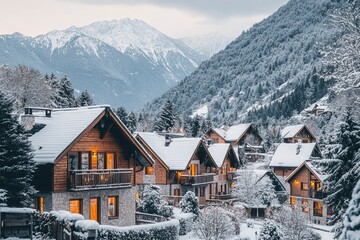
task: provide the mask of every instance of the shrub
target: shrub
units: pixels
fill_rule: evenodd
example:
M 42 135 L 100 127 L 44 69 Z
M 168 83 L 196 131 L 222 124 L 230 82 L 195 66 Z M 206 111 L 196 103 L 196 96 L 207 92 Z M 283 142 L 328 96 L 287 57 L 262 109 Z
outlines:
M 267 219 L 266 221 L 265 219 L 264 225 L 260 232 L 259 239 L 260 240 L 278 240 L 282 239 L 282 235 L 281 231 L 275 222 Z
M 182 212 L 187 213 L 192 213 L 197 217 L 199 214 L 199 208 L 198 199 L 193 191 L 188 191 L 182 198 L 181 202 L 180 200 L 180 205 Z

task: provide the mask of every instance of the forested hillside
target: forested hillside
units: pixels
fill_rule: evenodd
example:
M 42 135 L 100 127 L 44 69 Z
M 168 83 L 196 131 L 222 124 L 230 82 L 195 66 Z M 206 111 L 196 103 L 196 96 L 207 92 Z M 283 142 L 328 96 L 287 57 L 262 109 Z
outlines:
M 251 29 L 244 33 L 222 51 L 200 65 L 194 72 L 165 94 L 146 106 L 146 111 L 156 113 L 167 100 L 171 100 L 177 112 L 184 116 L 188 116 L 205 105 L 208 107 L 208 116 L 215 125 L 228 124 L 245 120 L 248 112 L 268 105 L 272 102 L 278 102 L 300 89 L 305 89 L 309 92 L 314 92 L 319 84 L 327 85 L 331 83 L 324 83 L 318 73 L 322 71 L 320 50 L 333 41 L 338 33 L 335 27 L 329 27 L 329 17 L 328 13 L 337 8 L 341 2 L 328 0 L 291 0 L 271 16 L 259 23 L 254 25 Z M 282 113 L 273 113 L 282 109 L 268 110 L 269 113 L 280 115 L 288 114 L 295 115 L 304 108 L 324 96 L 328 92 L 321 91 L 306 97 L 300 107 L 289 102 L 287 109 Z M 252 117 L 260 117 L 252 112 Z

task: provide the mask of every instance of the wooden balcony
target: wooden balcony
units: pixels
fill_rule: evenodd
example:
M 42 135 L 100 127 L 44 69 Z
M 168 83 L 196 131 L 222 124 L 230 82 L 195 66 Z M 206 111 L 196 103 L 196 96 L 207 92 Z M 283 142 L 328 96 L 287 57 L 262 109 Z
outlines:
M 102 188 L 123 187 L 131 187 L 132 173 L 132 169 L 106 169 L 98 170 L 75 170 L 69 171 L 69 186 L 70 190 L 81 190 Z
M 195 176 L 187 175 L 182 175 L 181 178 L 181 185 L 189 186 L 202 185 L 208 184 L 213 182 L 214 180 L 214 174 L 210 173 L 212 174 L 194 175 Z
M 325 198 L 326 197 L 326 193 L 322 191 L 315 191 L 311 190 L 310 193 L 310 198 L 321 199 Z

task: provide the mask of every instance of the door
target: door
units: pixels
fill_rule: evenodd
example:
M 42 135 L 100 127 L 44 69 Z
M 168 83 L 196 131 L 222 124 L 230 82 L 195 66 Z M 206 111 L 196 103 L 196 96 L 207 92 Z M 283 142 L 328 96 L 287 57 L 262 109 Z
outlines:
M 115 167 L 115 154 L 113 153 L 107 153 L 106 156 L 106 168 L 109 169 L 114 169 Z
M 191 164 L 190 167 L 191 167 L 190 169 L 191 173 L 190 171 L 191 176 L 199 175 L 198 174 L 198 165 L 196 164 Z
M 90 220 L 94 220 L 100 223 L 100 203 L 99 198 L 90 198 Z

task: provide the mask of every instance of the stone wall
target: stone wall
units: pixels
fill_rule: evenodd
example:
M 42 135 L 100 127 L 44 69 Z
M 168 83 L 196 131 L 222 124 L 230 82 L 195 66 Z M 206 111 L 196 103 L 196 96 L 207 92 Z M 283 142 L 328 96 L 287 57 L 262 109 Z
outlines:
M 100 199 L 100 224 L 105 225 L 124 226 L 135 225 L 135 187 L 130 188 L 120 189 L 111 189 L 95 190 L 72 192 L 64 192 L 52 193 L 52 202 L 51 209 L 56 211 L 65 210 L 69 211 L 69 200 L 74 199 L 82 199 L 82 214 L 84 215 L 85 219 L 89 219 L 90 198 L 96 198 L 96 197 Z M 118 217 L 113 219 L 109 219 L 108 214 L 108 196 L 118 196 Z M 46 203 L 45 204 L 45 209 L 49 209 Z

